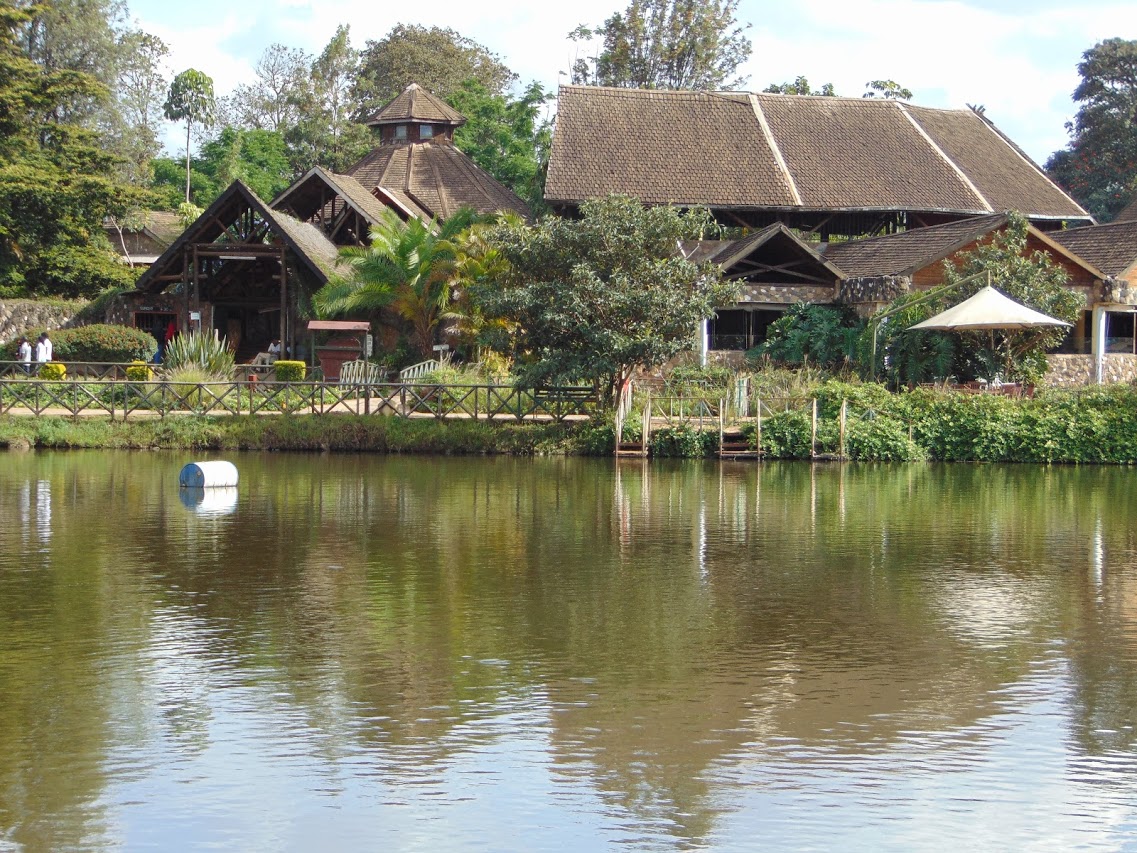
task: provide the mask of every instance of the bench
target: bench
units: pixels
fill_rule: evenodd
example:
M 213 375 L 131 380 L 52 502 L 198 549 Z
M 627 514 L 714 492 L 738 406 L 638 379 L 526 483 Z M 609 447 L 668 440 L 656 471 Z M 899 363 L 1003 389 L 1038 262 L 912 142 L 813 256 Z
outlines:
M 373 385 L 384 381 L 386 373 L 379 365 L 363 360 L 356 360 L 343 363 L 340 372 L 339 385 Z

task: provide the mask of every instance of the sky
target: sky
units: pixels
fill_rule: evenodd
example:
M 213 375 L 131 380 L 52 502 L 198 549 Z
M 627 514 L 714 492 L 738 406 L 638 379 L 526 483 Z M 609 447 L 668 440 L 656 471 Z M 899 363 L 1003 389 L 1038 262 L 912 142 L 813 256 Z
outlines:
M 811 0 L 802 3 L 739 0 L 736 16 L 754 45 L 752 56 L 740 70 L 754 91 L 804 75 L 814 87 L 831 82 L 839 95 L 860 97 L 868 80 L 892 79 L 913 91 L 916 105 L 963 109 L 969 104 L 985 106 L 987 116 L 1040 164 L 1069 141 L 1065 126 L 1077 110 L 1070 97 L 1078 82 L 1077 65 L 1084 51 L 1106 38 L 1137 39 L 1137 3 L 1132 0 L 862 0 Z M 581 0 L 541 3 L 446 0 L 409 4 L 364 0 L 277 0 L 265 3 L 234 3 L 229 0 L 196 0 L 192 3 L 163 0 L 130 0 L 130 12 L 141 28 L 161 37 L 170 48 L 169 70 L 174 74 L 193 66 L 214 78 L 217 95 L 228 94 L 237 84 L 253 82 L 255 63 L 267 47 L 275 42 L 318 54 L 341 23 L 350 24 L 352 44 L 358 48 L 385 35 L 396 23 L 449 27 L 491 49 L 526 83 L 534 79 L 550 89 L 569 81 L 568 71 L 583 48 L 566 37 L 579 24 L 594 25 L 627 6 L 627 0 Z M 172 126 L 166 146 L 174 152 L 178 137 Z

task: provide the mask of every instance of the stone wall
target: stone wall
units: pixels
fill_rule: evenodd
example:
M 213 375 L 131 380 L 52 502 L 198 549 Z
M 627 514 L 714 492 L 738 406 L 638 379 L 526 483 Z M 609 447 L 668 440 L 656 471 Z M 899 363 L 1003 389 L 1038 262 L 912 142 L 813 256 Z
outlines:
M 1051 368 L 1043 380 L 1043 384 L 1053 387 L 1079 387 L 1091 385 L 1094 381 L 1094 356 L 1089 355 L 1048 354 L 1047 358 Z M 1103 383 L 1127 383 L 1137 381 L 1137 354 L 1105 354 L 1103 362 Z
M 0 343 L 6 343 L 34 329 L 57 329 L 70 327 L 76 314 L 85 306 L 85 302 L 62 303 L 58 302 L 49 303 L 23 299 L 0 300 Z

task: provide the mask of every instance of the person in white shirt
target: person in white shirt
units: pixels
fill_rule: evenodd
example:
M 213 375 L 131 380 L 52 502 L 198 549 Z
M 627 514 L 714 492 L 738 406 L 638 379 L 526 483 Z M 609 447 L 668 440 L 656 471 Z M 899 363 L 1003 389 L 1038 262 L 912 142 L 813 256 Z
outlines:
M 41 334 L 36 346 L 36 362 L 43 364 L 52 361 L 53 351 L 53 346 L 47 333 L 45 332 Z
M 17 357 L 18 361 L 22 362 L 25 373 L 31 373 L 32 348 L 26 337 L 21 336 L 18 343 Z

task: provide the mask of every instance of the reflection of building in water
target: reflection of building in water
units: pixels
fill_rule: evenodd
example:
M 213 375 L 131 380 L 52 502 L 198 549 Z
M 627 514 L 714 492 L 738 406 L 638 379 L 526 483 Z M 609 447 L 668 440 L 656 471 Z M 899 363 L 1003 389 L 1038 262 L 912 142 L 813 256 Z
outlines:
M 38 540 L 42 543 L 48 543 L 51 538 L 51 495 L 50 482 L 46 480 L 37 480 L 36 485 L 36 512 L 35 523 Z

